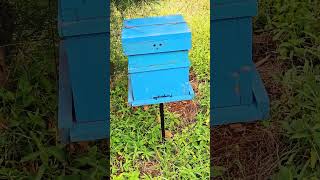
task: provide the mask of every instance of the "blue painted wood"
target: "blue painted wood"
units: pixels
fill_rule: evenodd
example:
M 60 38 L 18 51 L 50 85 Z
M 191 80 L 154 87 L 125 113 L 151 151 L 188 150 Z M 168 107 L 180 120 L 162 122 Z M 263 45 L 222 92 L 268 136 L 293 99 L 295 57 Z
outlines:
M 128 101 L 130 105 L 135 106 L 164 103 L 185 100 L 190 100 L 194 97 L 194 93 L 189 81 L 189 74 L 190 62 L 188 56 L 188 51 L 191 47 L 191 33 L 186 23 L 181 15 L 175 15 L 171 16 L 165 16 L 145 18 L 141 18 L 125 20 L 122 35 L 122 43 L 125 55 L 128 55 L 128 68 L 129 76 Z
M 263 84 L 252 60 L 252 16 L 256 15 L 257 11 L 257 0 L 213 0 L 211 3 L 211 55 L 211 86 L 210 90 L 211 96 L 211 125 L 218 125 L 239 122 L 245 122 L 269 118 L 269 100 Z
M 150 71 L 163 70 L 167 69 L 184 67 L 187 68 L 190 66 L 190 62 L 188 56 L 188 51 L 178 51 L 174 52 L 166 53 L 151 54 L 147 54 L 136 56 L 129 56 L 128 59 L 128 71 L 130 74 L 133 73 L 143 72 Z
M 192 100 L 194 97 L 194 92 L 190 84 L 186 87 L 184 88 L 189 88 L 188 92 L 189 93 L 184 95 L 180 95 L 169 97 L 163 97 L 155 99 L 137 99 L 139 100 L 133 99 L 132 95 L 132 91 L 129 91 L 129 95 L 128 102 L 131 106 L 139 106 L 155 104 L 166 103 L 174 102 L 179 101 L 188 100 Z M 131 89 L 131 87 L 128 88 Z
M 253 100 L 252 83 L 254 79 L 254 73 L 252 72 L 254 69 L 254 67 L 252 66 L 246 66 L 241 69 L 240 76 L 240 80 L 239 84 L 240 88 L 240 96 L 241 102 L 239 102 L 243 105 L 247 105 L 251 104 Z
M 239 84 L 242 82 L 251 81 L 248 79 L 243 79 L 242 75 L 247 74 L 247 77 L 252 76 L 252 69 L 255 69 L 252 65 L 252 31 L 251 18 L 240 18 L 238 19 L 228 19 L 224 21 L 212 21 L 212 31 L 213 35 L 211 38 L 211 55 L 213 58 L 211 62 L 212 73 L 214 74 L 212 78 L 214 90 L 211 95 L 213 96 L 215 102 L 212 107 L 220 107 L 233 106 L 241 104 L 241 99 L 243 99 L 244 103 L 248 104 L 245 99 L 252 99 L 252 93 L 243 90 L 248 89 L 245 84 Z M 243 71 L 249 68 L 249 71 L 245 73 Z
M 62 144 L 66 144 L 70 143 L 70 129 L 60 128 L 59 131 L 59 139 Z
M 256 15 L 257 13 L 258 7 L 257 0 L 212 0 L 211 7 L 212 10 L 210 14 L 211 18 L 211 20 L 223 20 L 236 18 L 251 17 Z
M 191 34 L 190 30 L 188 26 L 181 15 L 177 15 L 173 16 L 168 16 L 145 18 L 130 19 L 124 21 L 124 26 L 122 32 L 122 42 L 124 54 L 129 55 L 127 56 L 133 55 L 164 52 L 185 50 L 189 50 L 191 47 Z
M 70 133 L 70 139 L 72 142 L 85 141 L 97 140 L 102 139 L 109 138 L 109 126 L 106 121 L 96 121 L 98 122 L 83 123 L 79 123 L 75 124 Z
M 109 54 L 110 50 L 109 33 L 109 1 L 99 0 L 59 0 L 59 34 L 62 39 L 60 47 L 59 82 L 59 118 L 58 123 L 61 141 L 65 143 L 101 139 L 109 137 L 109 114 L 110 104 L 109 91 L 110 87 L 109 82 Z
M 225 107 L 219 108 L 215 108 L 211 110 L 213 120 L 210 124 L 214 126 L 218 125 L 234 123 L 255 121 L 263 118 L 263 117 L 256 107 L 256 104 L 252 104 L 250 105 L 244 105 Z
M 269 110 L 270 112 L 269 105 L 269 99 L 268 97 L 262 81 L 257 71 L 255 69 L 254 72 L 254 80 L 253 80 L 251 85 L 254 98 L 250 105 L 246 105 L 232 106 L 228 107 L 214 108 L 211 110 L 212 118 L 211 125 L 217 125 L 233 123 L 240 122 L 246 122 L 259 120 L 263 119 L 267 119 L 270 117 Z
M 260 112 L 262 116 L 261 120 L 262 119 L 266 119 L 270 118 L 270 101 L 267 92 L 261 79 L 259 74 L 255 68 L 255 74 L 253 82 L 253 87 L 254 101 L 257 105 L 257 107 Z
M 108 7 L 110 2 L 109 1 L 99 0 L 60 0 L 58 2 L 58 25 L 59 33 L 60 37 L 76 36 L 78 35 L 100 33 L 105 33 L 110 32 L 110 25 L 109 11 Z
M 59 69 L 59 99 L 58 120 L 58 127 L 62 129 L 66 129 L 71 128 L 73 123 L 72 108 L 72 92 L 70 79 L 69 75 L 68 64 L 65 50 L 64 49 L 64 44 L 62 41 L 60 44 L 60 48 Z
M 58 119 L 59 137 L 60 141 L 65 144 L 69 142 L 70 142 L 70 133 L 69 129 L 71 128 L 73 123 L 72 108 L 72 94 L 71 85 L 69 77 L 67 61 L 66 56 L 64 49 L 64 44 L 60 42 L 60 48 L 59 69 L 59 101 L 58 106 L 59 104 L 58 113 Z
M 163 16 L 157 16 L 153 17 L 141 18 L 125 19 L 124 23 L 123 23 L 125 27 L 138 26 L 143 26 L 158 25 L 170 23 L 186 23 L 182 15 L 176 14 L 177 15 Z
M 106 78 L 107 74 L 109 74 L 107 67 L 107 42 L 109 38 L 104 34 L 98 34 L 94 35 L 82 36 L 69 38 L 64 40 L 65 50 L 67 53 L 68 63 L 71 80 L 73 96 L 75 104 L 76 119 L 81 122 L 90 121 L 101 121 L 106 120 L 106 116 L 108 112 L 106 108 L 106 96 L 107 88 L 106 86 L 108 82 Z
M 191 100 L 194 94 L 190 85 L 189 80 L 189 68 L 174 68 L 161 71 L 150 71 L 142 73 L 135 73 L 129 75 L 132 88 L 132 93 L 134 101 L 139 101 L 138 105 L 144 102 L 148 104 L 157 104 L 167 102 L 172 102 L 180 100 Z M 134 107 L 136 103 L 133 102 Z
M 71 83 L 69 77 L 69 69 L 68 60 L 65 55 L 64 42 L 63 40 L 60 45 L 59 72 L 59 110 L 58 118 L 59 136 L 62 143 L 66 144 L 72 142 L 85 141 L 101 139 L 108 138 L 109 136 L 109 112 L 107 115 L 107 119 L 99 121 L 95 121 L 81 122 L 76 119 L 75 115 L 72 111 L 72 107 L 74 103 L 73 101 Z M 109 96 L 106 101 L 109 102 Z M 108 106 L 105 103 L 104 107 Z

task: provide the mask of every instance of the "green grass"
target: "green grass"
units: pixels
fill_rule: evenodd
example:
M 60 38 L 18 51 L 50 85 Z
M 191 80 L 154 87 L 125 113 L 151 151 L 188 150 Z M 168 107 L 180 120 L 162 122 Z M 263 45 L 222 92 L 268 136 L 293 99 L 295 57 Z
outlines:
M 286 144 L 286 151 L 281 156 L 279 167 L 280 171 L 275 175 L 276 179 L 286 179 L 299 178 L 297 179 L 305 178 L 309 179 L 314 178 L 318 179 L 320 176 L 320 97 L 320 65 L 314 66 L 311 64 L 306 62 L 304 66 L 295 67 L 287 71 L 281 79 L 285 87 L 285 91 L 275 107 L 278 113 L 274 116 L 281 115 L 283 116 L 280 122 L 283 128 L 284 143 Z
M 86 150 L 81 147 L 82 153 L 76 145 L 74 151 L 59 144 L 58 140 L 57 119 L 57 103 L 58 97 L 55 67 L 55 62 L 54 49 L 57 47 L 53 44 L 51 31 L 57 32 L 53 23 L 52 30 L 49 22 L 53 22 L 57 15 L 55 11 L 48 9 L 48 2 L 39 0 L 33 1 L 27 1 L 10 1 L 17 9 L 17 26 L 14 34 L 15 40 L 10 47 L 11 52 L 7 60 L 9 79 L 5 87 L 0 87 L 0 179 L 16 180 L 21 179 L 81 179 L 100 179 L 108 175 L 108 165 L 106 147 L 106 143 L 102 142 L 90 143 Z M 54 2 L 51 2 L 52 8 L 54 10 Z M 54 34 L 55 40 L 57 42 L 57 34 Z
M 81 154 L 76 150 L 71 151 L 59 144 L 58 140 L 56 123 L 57 101 L 57 92 L 54 68 L 54 64 L 53 53 L 47 49 L 53 49 L 47 42 L 37 42 L 21 47 L 17 47 L 18 53 L 10 58 L 10 80 L 8 87 L 0 89 L 0 175 L 0 179 L 58 179 L 78 179 L 82 177 L 86 179 L 97 179 L 107 176 L 107 170 L 108 164 L 104 143 L 91 143 L 87 151 L 85 149 Z
M 210 34 L 209 30 L 210 24 L 209 17 L 209 2 L 205 0 L 192 1 L 182 0 L 175 1 L 160 1 L 148 3 L 143 2 L 137 5 L 132 5 L 123 12 L 112 3 L 111 11 L 111 60 L 114 64 L 114 74 L 111 81 L 111 152 L 112 177 L 115 179 L 138 179 L 138 177 L 145 179 L 150 179 L 154 178 L 163 179 L 209 179 L 209 173 L 209 84 L 209 65 L 210 55 L 209 42 Z M 191 29 L 193 39 L 193 47 L 190 53 L 190 57 L 192 64 L 192 68 L 199 82 L 199 92 L 195 101 L 200 105 L 199 112 L 196 117 L 196 122 L 185 126 L 184 127 L 182 119 L 175 114 L 165 111 L 166 120 L 165 121 L 166 129 L 174 133 L 174 137 L 167 140 L 164 144 L 160 143 L 161 137 L 160 123 L 157 122 L 158 114 L 158 105 L 153 105 L 147 110 L 140 108 L 135 111 L 127 105 L 127 60 L 122 53 L 120 40 L 121 38 L 120 32 L 123 18 L 129 18 L 176 14 L 181 13 L 188 23 Z M 150 171 L 146 171 L 147 163 L 152 164 Z
M 320 25 L 319 21 L 320 13 L 320 5 L 319 1 L 301 0 L 303 1 L 291 0 L 277 0 L 273 1 L 263 0 L 259 0 L 259 15 L 256 19 L 255 24 L 255 28 L 260 31 L 261 30 L 271 32 L 273 36 L 273 40 L 278 43 L 277 51 L 279 60 L 286 60 L 294 64 L 303 66 L 306 60 L 311 61 L 315 63 L 319 63 L 320 55 L 320 50 L 319 46 L 320 42 Z
M 282 141 L 286 147 L 280 157 L 278 172 L 275 172 L 274 179 L 320 179 L 320 135 L 319 131 L 320 121 L 320 68 L 320 25 L 319 21 L 320 13 L 320 3 L 317 1 L 301 0 L 303 1 L 282 0 L 272 1 L 264 0 L 260 0 L 259 16 L 255 20 L 255 32 L 269 32 L 273 36 L 273 40 L 277 43 L 277 60 L 286 65 L 285 73 L 279 76 L 275 81 L 279 80 L 284 87 L 281 98 L 272 103 L 274 109 L 272 122 L 276 124 L 280 122 L 282 128 L 281 135 L 283 136 Z

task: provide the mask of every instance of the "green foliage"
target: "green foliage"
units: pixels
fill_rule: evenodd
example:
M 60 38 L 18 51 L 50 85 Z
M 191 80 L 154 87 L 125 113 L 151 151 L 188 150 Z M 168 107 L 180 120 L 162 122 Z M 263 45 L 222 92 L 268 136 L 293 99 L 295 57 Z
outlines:
M 115 5 L 118 9 L 122 10 L 126 10 L 126 9 L 131 7 L 132 6 L 139 6 L 140 4 L 148 2 L 148 0 L 111 0 L 111 3 Z
M 226 171 L 226 168 L 225 168 L 221 166 L 215 166 L 211 167 L 212 171 L 211 172 L 212 177 L 222 177 L 223 176 L 225 171 Z
M 109 166 L 105 149 L 102 143 L 93 143 L 88 146 L 88 151 L 81 153 L 72 153 L 58 143 L 57 131 L 57 85 L 55 59 L 55 51 L 57 39 L 51 39 L 57 37 L 56 23 L 54 22 L 56 18 L 56 1 L 48 1 L 38 0 L 16 1 L 10 1 L 14 8 L 14 12 L 16 16 L 14 36 L 14 42 L 15 46 L 9 46 L 11 50 L 7 60 L 8 64 L 9 80 L 6 86 L 0 89 L 0 179 L 81 179 L 100 179 L 107 176 Z M 51 27 L 51 22 L 54 23 Z
M 11 59 L 10 67 L 11 71 L 10 78 L 10 84 L 5 88 L 0 89 L 0 152 L 0 179 L 23 179 L 27 178 L 34 179 L 54 179 L 59 176 L 61 179 L 65 178 L 69 179 L 73 176 L 83 177 L 87 179 L 95 179 L 101 177 L 105 177 L 107 173 L 106 167 L 108 167 L 106 155 L 102 148 L 92 144 L 89 148 L 88 152 L 73 154 L 67 152 L 65 147 L 59 145 L 57 138 L 56 116 L 57 108 L 57 89 L 55 76 L 53 52 L 49 50 L 52 48 L 46 43 L 38 42 L 26 47 L 19 47 L 19 53 Z
M 283 101 L 287 101 L 278 105 L 279 111 L 287 115 L 285 117 L 281 122 L 282 126 L 284 129 L 283 135 L 287 138 L 288 151 L 283 156 L 280 163 L 284 166 L 280 168 L 280 172 L 276 175 L 282 177 L 286 176 L 290 179 L 295 178 L 305 178 L 309 179 L 313 177 L 320 178 L 320 65 L 313 67 L 310 63 L 306 62 L 304 66 L 293 68 L 287 71 L 282 79 L 283 82 L 286 87 L 286 91 L 284 94 Z
M 290 60 L 297 65 L 303 65 L 306 60 L 319 64 L 320 62 L 320 25 L 319 21 L 320 13 L 320 5 L 319 1 L 303 0 L 299 1 L 287 0 L 276 0 L 272 1 L 268 0 L 260 0 L 259 3 L 260 4 L 259 15 L 256 21 L 256 27 L 261 27 L 265 30 L 271 32 L 273 35 L 273 40 L 278 43 L 278 47 L 277 51 L 279 54 L 278 58 L 284 60 Z
M 320 175 L 320 135 L 319 130 L 320 124 L 320 101 L 319 97 L 320 93 L 320 67 L 316 64 L 320 64 L 320 25 L 319 21 L 320 13 L 320 5 L 319 1 L 302 0 L 301 1 L 283 0 L 267 1 L 269 0 L 259 0 L 259 15 L 255 20 L 255 32 L 271 32 L 273 39 L 277 44 L 277 59 L 287 64 L 288 69 L 284 75 L 280 77 L 281 81 L 284 86 L 284 90 L 283 95 L 280 100 L 273 102 L 274 115 L 273 116 L 275 120 L 280 120 L 283 130 L 282 135 L 284 136 L 283 141 L 289 148 L 282 154 L 279 164 L 279 172 L 273 176 L 274 179 L 319 179 Z
M 22 1 L 18 0 L 9 0 L 14 5 L 15 9 L 15 24 L 16 28 L 15 32 L 15 41 L 20 42 L 22 41 L 25 42 L 44 40 L 49 40 L 52 38 L 52 28 L 56 28 L 57 10 L 57 1 L 51 0 L 26 0 Z
M 207 0 L 194 1 L 180 0 L 178 1 L 169 1 L 141 3 L 138 5 L 132 5 L 124 11 L 114 4 L 111 7 L 111 60 L 115 65 L 114 72 L 111 83 L 111 154 L 112 178 L 117 179 L 198 179 L 209 179 L 209 135 L 209 65 L 210 56 L 209 49 L 209 30 L 210 24 L 209 17 L 209 4 Z M 175 114 L 169 112 L 165 112 L 166 119 L 165 122 L 166 129 L 174 134 L 173 139 L 168 139 L 163 145 L 161 142 L 161 135 L 160 124 L 157 120 L 159 110 L 157 105 L 151 106 L 146 110 L 139 108 L 135 111 L 127 105 L 127 61 L 122 52 L 121 43 L 121 31 L 123 18 L 176 14 L 181 12 L 190 26 L 193 37 L 193 48 L 190 54 L 193 69 L 199 82 L 199 93 L 195 100 L 200 106 L 199 112 L 195 118 L 196 122 L 188 125 L 183 124 L 186 123 Z

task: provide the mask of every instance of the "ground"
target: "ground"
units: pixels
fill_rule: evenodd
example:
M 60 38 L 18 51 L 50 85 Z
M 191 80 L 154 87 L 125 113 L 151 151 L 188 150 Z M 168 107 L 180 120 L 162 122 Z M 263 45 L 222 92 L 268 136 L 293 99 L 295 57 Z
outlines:
M 211 128 L 211 159 L 215 173 L 220 176 L 217 178 L 225 179 L 236 178 L 252 180 L 257 179 L 266 179 L 273 175 L 278 166 L 279 157 L 283 149 L 283 145 L 281 141 L 280 127 L 274 123 L 270 124 L 270 119 L 261 122 L 259 121 L 248 123 L 239 123 L 214 127 Z M 271 102 L 272 107 L 274 100 L 280 98 L 281 92 L 281 83 L 275 79 L 284 72 L 284 68 L 281 62 L 277 61 L 274 53 L 276 46 L 269 34 L 263 33 L 261 34 L 255 34 L 253 40 L 254 47 L 253 52 L 253 59 L 263 81 Z M 271 113 L 271 120 L 272 118 L 272 112 Z

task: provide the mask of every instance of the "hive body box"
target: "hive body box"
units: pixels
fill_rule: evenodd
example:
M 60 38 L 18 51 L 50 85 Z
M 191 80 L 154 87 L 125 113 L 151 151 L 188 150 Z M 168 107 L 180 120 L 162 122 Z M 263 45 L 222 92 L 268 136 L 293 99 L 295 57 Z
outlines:
M 66 143 L 71 142 L 93 140 L 107 138 L 109 129 L 109 94 L 109 26 L 108 1 L 102 0 L 92 0 L 88 1 L 76 0 L 59 0 L 59 17 L 58 26 L 61 39 L 60 45 L 59 72 L 59 108 L 58 125 L 62 142 Z
M 181 15 L 174 15 L 172 16 L 166 16 L 145 18 L 141 18 L 125 20 L 124 22 L 122 34 L 122 44 L 124 53 L 128 56 L 129 89 L 128 94 L 128 101 L 130 105 L 137 106 L 170 102 L 185 100 L 191 100 L 195 96 L 189 81 L 189 72 L 190 62 L 188 56 L 188 52 L 191 47 L 191 33 L 186 23 Z
M 252 17 L 257 14 L 257 0 L 213 0 L 211 3 L 211 55 L 212 58 L 211 63 L 211 125 L 218 125 L 230 123 L 250 121 L 268 118 L 269 114 L 269 100 L 263 84 L 252 60 Z

